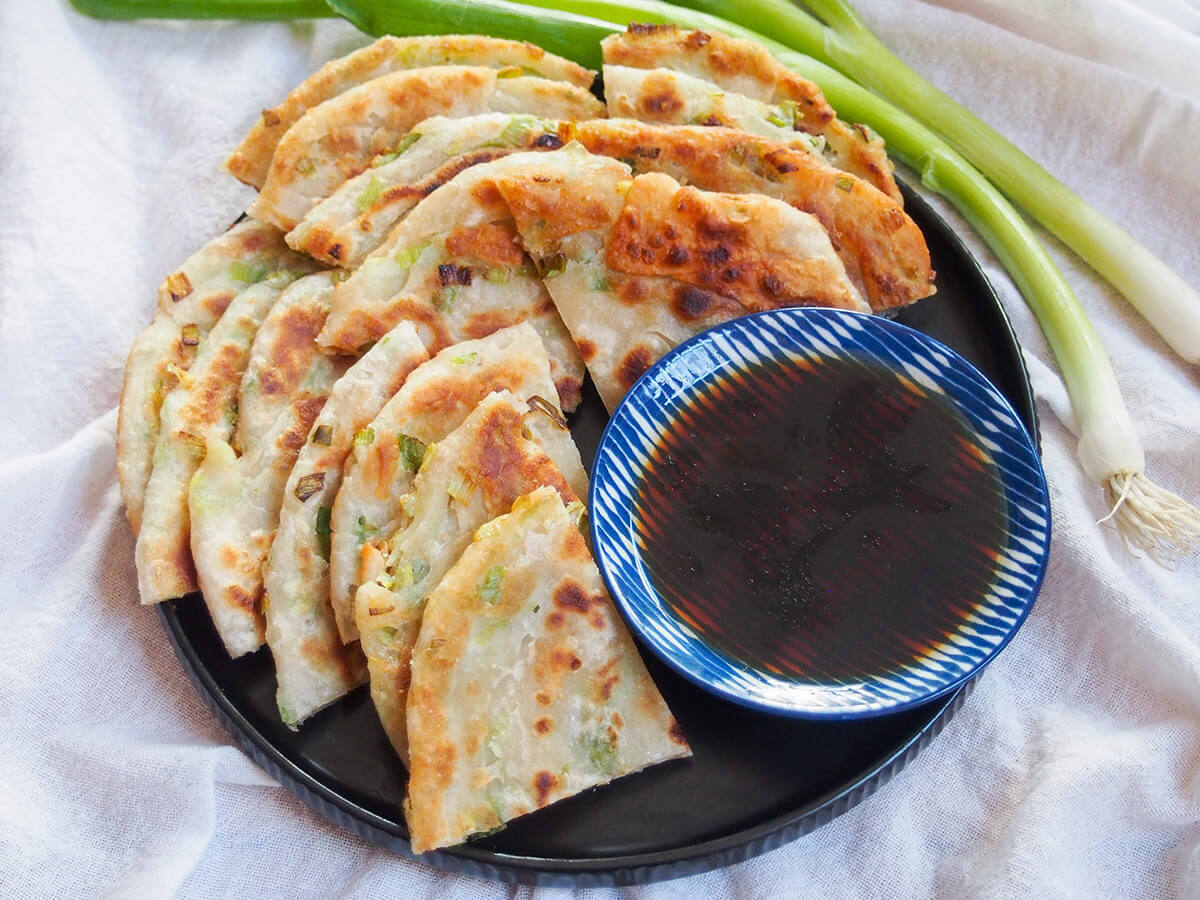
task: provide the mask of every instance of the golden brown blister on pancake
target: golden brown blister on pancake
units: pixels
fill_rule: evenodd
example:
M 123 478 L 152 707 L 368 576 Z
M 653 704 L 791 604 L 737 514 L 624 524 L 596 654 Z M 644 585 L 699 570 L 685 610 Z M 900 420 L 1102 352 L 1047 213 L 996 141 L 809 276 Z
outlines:
M 662 762 L 691 755 L 686 739 L 649 675 L 606 590 L 584 540 L 558 492 L 544 487 L 517 501 L 511 513 L 485 524 L 429 597 L 413 656 L 407 709 L 410 775 L 406 814 L 414 852 L 422 853 L 495 830 L 513 819 L 593 787 Z
M 287 131 L 307 110 L 358 85 L 396 71 L 443 65 L 475 65 L 497 69 L 503 76 L 528 75 L 569 82 L 585 90 L 591 87 L 595 73 L 532 44 L 475 35 L 404 37 L 384 36 L 367 46 L 327 63 L 293 90 L 280 104 L 265 110 L 225 164 L 226 168 L 240 180 L 256 188 L 263 187 L 277 145 Z
M 826 156 L 833 165 L 859 176 L 898 202 L 902 202 L 882 140 L 861 125 L 850 125 L 838 119 L 817 85 L 791 71 L 777 61 L 766 48 L 754 42 L 668 25 L 630 25 L 625 33 L 613 35 L 602 41 L 605 66 L 666 70 L 712 83 L 713 101 L 729 107 L 734 98 L 715 96 L 722 93 L 739 95 L 775 108 L 772 114 L 781 127 L 822 139 Z M 734 124 L 729 122 L 688 121 L 671 115 L 684 109 L 688 99 L 676 90 L 666 89 L 657 109 L 639 103 L 638 108 L 650 112 L 653 121 L 675 124 Z M 654 100 L 652 90 L 641 99 Z M 695 117 L 700 114 L 693 109 L 688 115 Z

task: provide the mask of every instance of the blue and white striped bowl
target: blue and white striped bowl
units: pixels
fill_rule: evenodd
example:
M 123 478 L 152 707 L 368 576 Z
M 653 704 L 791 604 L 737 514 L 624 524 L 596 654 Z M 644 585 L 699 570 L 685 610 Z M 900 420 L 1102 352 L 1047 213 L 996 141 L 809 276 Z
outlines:
M 591 529 L 596 557 L 610 591 L 634 632 L 663 660 L 693 682 L 722 697 L 752 707 L 793 716 L 842 719 L 894 712 L 931 700 L 969 679 L 1007 644 L 1028 613 L 1042 582 L 1050 541 L 1050 509 L 1045 480 L 1035 446 L 1007 400 L 976 368 L 941 343 L 911 328 L 881 318 L 826 308 L 791 308 L 757 314 L 726 322 L 679 345 L 645 373 L 624 398 L 605 429 L 593 467 L 590 500 Z M 652 584 L 638 536 L 637 494 L 659 439 L 679 414 L 702 401 L 732 376 L 742 381 L 764 365 L 800 367 L 839 356 L 873 361 L 892 371 L 900 380 L 946 396 L 974 431 L 978 447 L 992 459 L 1007 510 L 998 545 L 986 554 L 995 561 L 981 576 L 979 596 L 956 597 L 964 612 L 954 629 L 898 667 L 860 678 L 817 672 L 786 676 L 751 665 L 720 649 L 672 610 Z

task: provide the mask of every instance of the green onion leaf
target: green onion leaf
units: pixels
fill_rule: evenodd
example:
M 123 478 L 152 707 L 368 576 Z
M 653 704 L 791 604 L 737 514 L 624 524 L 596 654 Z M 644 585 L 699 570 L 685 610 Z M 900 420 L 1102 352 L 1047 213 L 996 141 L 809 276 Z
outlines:
M 401 433 L 397 439 L 402 463 L 407 470 L 412 473 L 418 472 L 424 459 L 427 449 L 426 444 L 416 438 Z
M 492 566 L 488 570 L 479 588 L 478 593 L 479 600 L 485 604 L 494 605 L 502 599 L 502 585 L 506 570 L 501 566 Z
M 325 472 L 316 472 L 304 476 L 299 479 L 294 490 L 295 495 L 300 501 L 304 502 L 323 488 L 325 476 Z
M 315 428 L 310 442 L 317 445 L 328 446 L 331 444 L 333 431 L 332 426 L 323 423 Z
M 354 437 L 353 442 L 357 446 L 365 445 L 369 445 L 373 443 L 375 439 L 375 433 L 373 427 L 365 427 L 357 432 Z
M 262 280 L 269 274 L 270 268 L 266 265 L 237 260 L 230 264 L 230 276 L 235 280 L 250 284 L 255 284 Z
M 509 269 L 503 268 L 492 268 L 487 271 L 485 275 L 486 280 L 491 283 L 503 285 L 508 283 L 511 277 Z
M 366 212 L 378 201 L 382 194 L 385 186 L 383 182 L 378 178 L 372 177 L 365 188 L 358 196 L 355 201 L 357 209 L 361 212 Z
M 378 527 L 367 520 L 364 515 L 359 515 L 357 521 L 355 531 L 358 546 L 361 546 L 378 534 Z
M 404 269 L 410 268 L 418 259 L 428 246 L 428 244 L 424 244 L 414 247 L 402 248 L 395 253 L 393 257 L 396 263 Z
M 464 504 L 468 504 L 475 494 L 477 487 L 473 481 L 462 469 L 457 468 L 446 491 L 452 498 Z

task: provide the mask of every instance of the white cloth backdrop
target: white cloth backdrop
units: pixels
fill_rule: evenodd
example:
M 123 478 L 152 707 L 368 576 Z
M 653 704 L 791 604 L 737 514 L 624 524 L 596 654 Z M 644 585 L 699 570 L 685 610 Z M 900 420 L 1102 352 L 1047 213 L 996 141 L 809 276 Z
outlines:
M 158 280 L 237 216 L 250 195 L 217 167 L 256 115 L 322 62 L 361 40 L 344 24 L 109 24 L 85 20 L 59 0 L 0 5 L 0 492 L 0 891 L 7 895 L 495 898 L 531 892 L 445 874 L 383 852 L 324 822 L 237 751 L 188 683 L 152 610 L 137 606 L 132 540 L 121 511 L 114 469 L 115 409 L 126 350 L 151 313 Z M 941 737 L 877 795 L 828 826 L 782 849 L 725 871 L 621 892 L 626 897 L 970 896 L 1200 897 L 1200 569 L 1195 556 L 1171 572 L 1128 554 L 1111 531 L 1096 527 L 1101 498 L 1075 465 L 1068 400 L 1045 342 L 1003 272 L 962 221 L 951 215 L 1001 292 L 1025 347 L 1036 387 L 1055 516 L 1053 555 L 1045 587 L 1026 625 Z M 861 1 L 866 16 L 888 44 L 1138 236 L 1193 284 L 1200 284 L 1200 15 L 1193 0 Z M 1109 347 L 1157 480 L 1200 501 L 1200 380 L 1073 256 L 1049 242 Z

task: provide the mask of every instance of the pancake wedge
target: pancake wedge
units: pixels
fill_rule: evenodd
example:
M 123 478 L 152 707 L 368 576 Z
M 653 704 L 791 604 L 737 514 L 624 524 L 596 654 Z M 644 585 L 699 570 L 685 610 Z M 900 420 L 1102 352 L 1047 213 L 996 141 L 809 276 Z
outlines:
M 258 649 L 265 641 L 265 621 L 261 610 L 263 564 L 275 532 L 288 475 L 334 382 L 345 369 L 344 361 L 319 353 L 315 339 L 329 311 L 333 288 L 330 274 L 316 274 L 300 279 L 283 292 L 258 330 L 239 392 L 237 429 L 232 444 L 209 436 L 206 455 L 191 480 L 188 499 L 192 551 L 200 588 L 218 633 L 232 658 Z
M 561 121 L 520 114 L 491 113 L 463 118 L 434 117 L 418 123 L 395 151 L 375 158 L 367 170 L 342 184 L 331 196 L 317 204 L 287 236 L 287 244 L 329 264 L 354 269 L 385 240 L 395 224 L 420 201 L 450 179 L 471 166 L 497 159 L 517 150 L 556 149 L 564 144 L 557 134 Z
M 509 157 L 467 169 L 425 198 L 395 227 L 388 239 L 336 288 L 333 309 L 319 340 L 327 349 L 354 354 L 400 320 L 413 321 L 431 353 L 464 340 L 481 338 L 501 328 L 527 321 L 537 332 L 547 351 L 562 410 L 573 411 L 580 401 L 584 364 L 533 263 L 521 248 L 510 212 L 491 181 Z
M 497 69 L 502 77 L 529 75 L 569 82 L 585 90 L 591 87 L 595 73 L 531 44 L 476 35 L 448 35 L 408 37 L 385 36 L 346 56 L 330 61 L 298 86 L 277 106 L 263 110 L 261 116 L 227 161 L 226 168 L 238 179 L 256 188 L 264 184 L 277 145 L 289 128 L 309 109 L 358 85 L 395 71 L 442 65 L 475 65 Z
M 149 604 L 184 595 L 198 588 L 190 547 L 188 504 L 189 483 L 200 462 L 209 438 L 225 441 L 232 436 L 236 421 L 238 388 L 258 329 L 281 290 L 264 282 L 238 294 L 200 345 L 192 367 L 163 401 L 160 432 L 153 456 L 154 465 L 146 490 L 142 524 L 137 536 L 135 555 L 142 604 Z
M 435 115 L 460 117 L 491 112 L 522 113 L 572 120 L 592 118 L 604 114 L 604 107 L 586 90 L 569 83 L 530 76 L 499 78 L 496 70 L 477 66 L 437 66 L 391 73 L 361 84 L 309 110 L 288 130 L 279 143 L 260 193 L 250 207 L 251 215 L 289 231 L 321 200 L 329 196 L 346 180 L 366 170 L 377 155 L 397 151 L 408 133 L 421 121 Z M 356 200 L 367 206 L 375 197 L 369 189 Z
M 344 643 L 359 638 L 354 615 L 354 595 L 362 579 L 363 547 L 382 564 L 382 556 L 371 551 L 382 546 L 410 519 L 400 503 L 408 494 L 427 447 L 444 440 L 489 393 L 506 390 L 538 412 L 552 428 L 566 428 L 544 347 L 532 326 L 524 323 L 495 332 L 484 338 L 452 345 L 416 369 L 370 424 L 359 431 L 344 468 L 342 483 L 333 507 L 330 567 L 331 600 Z M 581 468 L 564 472 L 574 493 L 585 497 L 588 484 Z M 368 580 L 381 572 L 373 571 Z
M 816 219 L 770 197 L 705 192 L 681 186 L 668 176 L 656 173 L 633 177 L 625 163 L 589 154 L 575 142 L 556 152 L 516 154 L 472 170 L 481 177 L 494 168 L 493 183 L 512 211 L 522 243 L 547 275 L 544 282 L 573 337 L 609 410 L 650 365 L 682 340 L 721 321 L 756 311 L 789 306 L 818 305 L 870 312 L 833 249 L 827 233 Z
M 776 107 L 775 120 L 796 131 L 822 140 L 825 156 L 835 167 L 856 174 L 898 202 L 903 202 L 881 139 L 863 125 L 851 125 L 839 120 L 816 84 L 793 73 L 775 59 L 766 48 L 754 42 L 667 25 L 630 25 L 625 33 L 613 35 L 602 41 L 606 85 L 609 66 L 642 69 L 666 69 L 681 75 L 710 82 L 714 101 L 731 104 L 734 94 Z M 686 99 L 669 90 L 658 104 L 649 105 L 655 121 L 666 121 L 667 110 Z M 693 122 L 676 118 L 672 124 L 709 124 L 704 120 Z M 646 93 L 645 99 L 653 100 L 653 93 Z
M 649 675 L 607 593 L 584 540 L 556 490 L 542 488 L 517 501 L 511 513 L 485 524 L 429 597 L 414 652 L 407 710 L 411 776 L 406 813 L 415 853 L 457 844 L 566 797 L 662 762 L 691 755 L 686 739 Z
M 342 467 L 358 431 L 369 423 L 415 368 L 429 357 L 413 327 L 405 322 L 388 334 L 336 381 L 299 454 L 287 480 L 276 533 L 263 570 L 266 639 L 275 660 L 278 685 L 277 702 L 282 720 L 293 728 L 367 679 L 361 651 L 356 645 L 342 646 L 329 598 L 328 555 L 331 511 L 341 480 Z
M 857 286 L 876 312 L 906 305 L 936 292 L 928 247 L 919 227 L 904 211 L 901 205 L 857 176 L 834 169 L 808 154 L 759 136 L 732 129 L 697 126 L 660 126 L 627 119 L 603 119 L 577 123 L 569 133 L 592 153 L 620 159 L 632 167 L 634 175 L 655 172 L 666 174 L 684 184 L 707 191 L 754 194 L 776 198 L 815 217 L 825 228 L 850 280 Z
M 370 669 L 371 693 L 384 728 L 400 756 L 407 761 L 406 702 L 412 646 L 416 643 L 425 599 L 470 543 L 476 528 L 509 510 L 517 498 L 542 485 L 547 485 L 567 502 L 578 502 L 570 485 L 584 482 L 579 454 L 568 431 L 548 424 L 544 416 L 506 390 L 488 396 L 442 441 L 432 446 L 413 483 L 410 523 L 389 542 L 385 571 L 375 581 L 362 584 L 355 597 L 356 620 Z
M 285 286 L 293 275 L 313 271 L 312 261 L 289 250 L 277 228 L 246 218 L 191 256 L 179 269 L 167 277 L 158 290 L 157 310 L 150 325 L 135 339 L 127 360 L 119 411 L 117 438 L 117 470 L 128 519 L 136 535 L 140 527 L 145 490 L 152 466 L 152 456 L 159 433 L 159 414 L 163 399 L 177 382 L 177 373 L 190 367 L 199 345 L 236 295 L 264 278 Z

